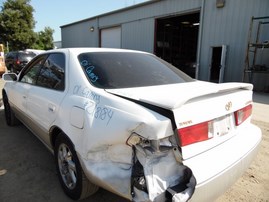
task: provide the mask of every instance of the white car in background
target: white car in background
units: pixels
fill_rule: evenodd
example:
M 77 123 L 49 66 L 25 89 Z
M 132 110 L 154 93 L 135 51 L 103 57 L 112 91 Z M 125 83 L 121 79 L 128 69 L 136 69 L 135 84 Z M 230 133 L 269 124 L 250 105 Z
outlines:
M 41 53 L 30 62 L 18 75 L 10 73 L 3 76 L 6 83 L 2 92 L 5 109 L 6 123 L 11 126 L 17 124 L 19 119 L 54 153 L 59 179 L 66 194 L 73 199 L 82 199 L 96 192 L 101 187 L 133 201 L 202 201 L 213 201 L 234 183 L 243 173 L 256 155 L 261 138 L 261 130 L 250 123 L 252 108 L 252 85 L 244 83 L 230 83 L 216 84 L 194 80 L 164 61 L 149 53 L 119 49 L 76 48 L 54 50 Z

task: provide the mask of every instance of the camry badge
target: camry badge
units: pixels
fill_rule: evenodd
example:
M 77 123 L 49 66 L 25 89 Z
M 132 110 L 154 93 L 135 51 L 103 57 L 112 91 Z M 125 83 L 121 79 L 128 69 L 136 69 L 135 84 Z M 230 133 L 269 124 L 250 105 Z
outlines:
M 230 100 L 225 106 L 226 111 L 229 111 L 232 107 L 232 102 Z

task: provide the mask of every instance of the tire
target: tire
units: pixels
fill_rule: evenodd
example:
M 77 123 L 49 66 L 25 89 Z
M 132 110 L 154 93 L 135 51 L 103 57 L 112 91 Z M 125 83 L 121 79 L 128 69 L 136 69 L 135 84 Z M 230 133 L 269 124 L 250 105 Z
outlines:
M 5 95 L 7 94 L 3 92 L 3 98 L 4 108 L 6 123 L 9 126 L 14 126 L 19 124 L 20 122 L 16 117 L 13 111 L 10 106 L 7 95 Z
M 88 180 L 85 175 L 81 167 L 79 160 L 75 151 L 73 145 L 70 140 L 66 137 L 64 133 L 60 133 L 57 138 L 55 144 L 54 153 L 57 171 L 58 177 L 62 187 L 64 191 L 70 198 L 74 200 L 78 200 L 83 199 L 93 194 L 98 190 L 98 186 L 95 185 Z

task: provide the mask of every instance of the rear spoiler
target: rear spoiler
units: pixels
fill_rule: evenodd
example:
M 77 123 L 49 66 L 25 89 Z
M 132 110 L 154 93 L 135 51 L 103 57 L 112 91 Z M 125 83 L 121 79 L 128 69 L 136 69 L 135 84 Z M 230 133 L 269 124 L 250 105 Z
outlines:
M 227 92 L 231 92 L 237 90 L 247 90 L 252 91 L 253 89 L 253 85 L 248 83 L 243 83 L 229 82 L 231 83 L 226 83 L 216 84 L 214 87 L 213 85 L 201 91 L 194 91 L 193 94 L 187 94 L 190 96 L 183 97 L 186 99 L 183 99 L 176 103 L 173 107 L 173 109 L 175 109 L 181 106 L 187 102 L 193 99 L 211 94 L 223 93 Z

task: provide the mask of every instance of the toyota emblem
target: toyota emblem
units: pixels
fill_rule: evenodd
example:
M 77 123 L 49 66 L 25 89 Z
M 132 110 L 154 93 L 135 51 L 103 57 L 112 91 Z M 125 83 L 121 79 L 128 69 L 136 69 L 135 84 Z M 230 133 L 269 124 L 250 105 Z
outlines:
M 229 111 L 232 107 L 232 102 L 230 100 L 225 106 L 226 111 Z

